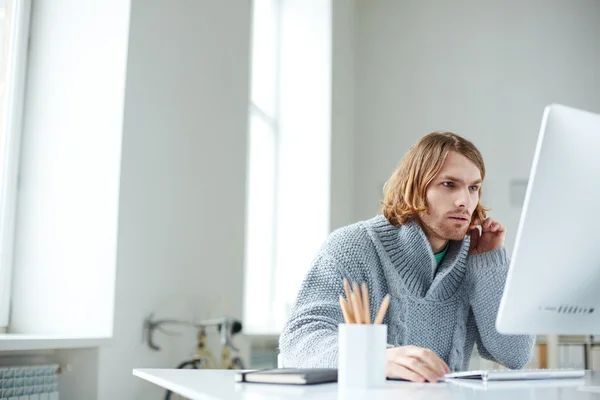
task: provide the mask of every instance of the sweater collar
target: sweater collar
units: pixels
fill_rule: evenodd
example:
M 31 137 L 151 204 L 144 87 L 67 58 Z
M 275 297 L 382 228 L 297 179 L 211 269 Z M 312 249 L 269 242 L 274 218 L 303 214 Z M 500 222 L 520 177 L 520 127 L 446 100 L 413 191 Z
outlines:
M 416 297 L 432 300 L 444 300 L 450 298 L 456 291 L 462 282 L 466 271 L 466 264 L 470 241 L 468 234 L 463 240 L 449 242 L 447 252 L 442 263 L 438 266 L 430 244 L 424 232 L 418 223 L 413 218 L 399 227 L 393 226 L 382 214 L 370 220 L 376 237 L 374 239 L 380 242 L 394 270 L 398 273 L 406 288 Z

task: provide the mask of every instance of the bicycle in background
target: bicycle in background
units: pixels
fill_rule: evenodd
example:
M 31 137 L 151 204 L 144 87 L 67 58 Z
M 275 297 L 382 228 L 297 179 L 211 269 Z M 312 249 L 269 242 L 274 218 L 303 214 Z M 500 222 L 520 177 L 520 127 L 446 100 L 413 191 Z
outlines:
M 148 338 L 148 345 L 153 349 L 158 351 L 161 348 L 153 342 L 153 334 L 154 330 L 158 330 L 169 335 L 176 333 L 167 331 L 162 328 L 163 325 L 183 325 L 195 328 L 197 329 L 196 342 L 196 351 L 192 358 L 182 362 L 175 368 L 180 369 L 245 369 L 244 362 L 239 356 L 239 349 L 234 346 L 231 338 L 242 330 L 242 323 L 238 320 L 228 318 L 224 318 L 200 321 L 196 323 L 192 323 L 187 321 L 169 320 L 152 321 L 151 316 L 145 321 L 145 326 Z M 208 339 L 207 329 L 216 328 L 220 338 L 220 353 L 218 359 L 213 353 L 207 345 Z M 165 400 L 170 400 L 172 395 L 172 391 L 167 391 L 165 395 Z

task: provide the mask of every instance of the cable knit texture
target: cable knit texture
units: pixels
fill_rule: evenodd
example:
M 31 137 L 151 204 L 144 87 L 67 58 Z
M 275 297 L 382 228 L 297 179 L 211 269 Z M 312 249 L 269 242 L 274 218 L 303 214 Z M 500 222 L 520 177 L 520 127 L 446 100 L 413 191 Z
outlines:
M 511 369 L 523 368 L 531 359 L 535 337 L 528 335 L 502 335 L 495 330 L 495 322 L 508 268 L 508 259 L 504 248 L 478 255 L 468 256 L 470 240 L 468 235 L 463 241 L 450 241 L 445 258 L 438 267 L 430 245 L 420 226 L 413 220 L 399 227 L 392 226 L 383 215 L 342 228 L 332 233 L 315 259 L 301 287 L 290 317 L 281 334 L 279 344 L 284 367 L 337 367 L 338 353 L 338 324 L 343 322 L 338 297 L 344 293 L 342 281 L 345 276 L 351 282 L 366 282 L 369 288 L 371 315 L 374 316 L 384 296 L 389 292 L 391 301 L 384 323 L 388 325 L 388 347 L 412 345 L 431 349 L 447 362 L 453 371 L 467 370 L 474 343 L 483 357 L 497 362 Z

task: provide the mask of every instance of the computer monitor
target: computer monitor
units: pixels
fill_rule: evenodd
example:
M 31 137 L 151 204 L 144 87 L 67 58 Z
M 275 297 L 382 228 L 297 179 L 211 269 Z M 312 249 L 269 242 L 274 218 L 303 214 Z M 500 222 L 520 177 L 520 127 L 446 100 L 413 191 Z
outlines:
M 502 334 L 600 334 L 600 115 L 566 106 L 553 104 L 545 108 L 534 156 L 505 286 L 496 322 L 496 328 Z

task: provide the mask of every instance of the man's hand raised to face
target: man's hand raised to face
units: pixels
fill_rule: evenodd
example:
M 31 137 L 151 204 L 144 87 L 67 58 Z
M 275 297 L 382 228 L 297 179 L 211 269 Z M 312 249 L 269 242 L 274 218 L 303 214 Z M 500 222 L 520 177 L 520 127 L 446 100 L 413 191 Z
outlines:
M 487 218 L 482 224 L 478 221 L 473 221 L 470 227 L 470 238 L 471 236 L 469 255 L 481 254 L 495 250 L 502 247 L 504 245 L 506 230 L 504 226 L 499 222 L 491 218 Z M 477 226 L 481 225 L 481 233 Z

